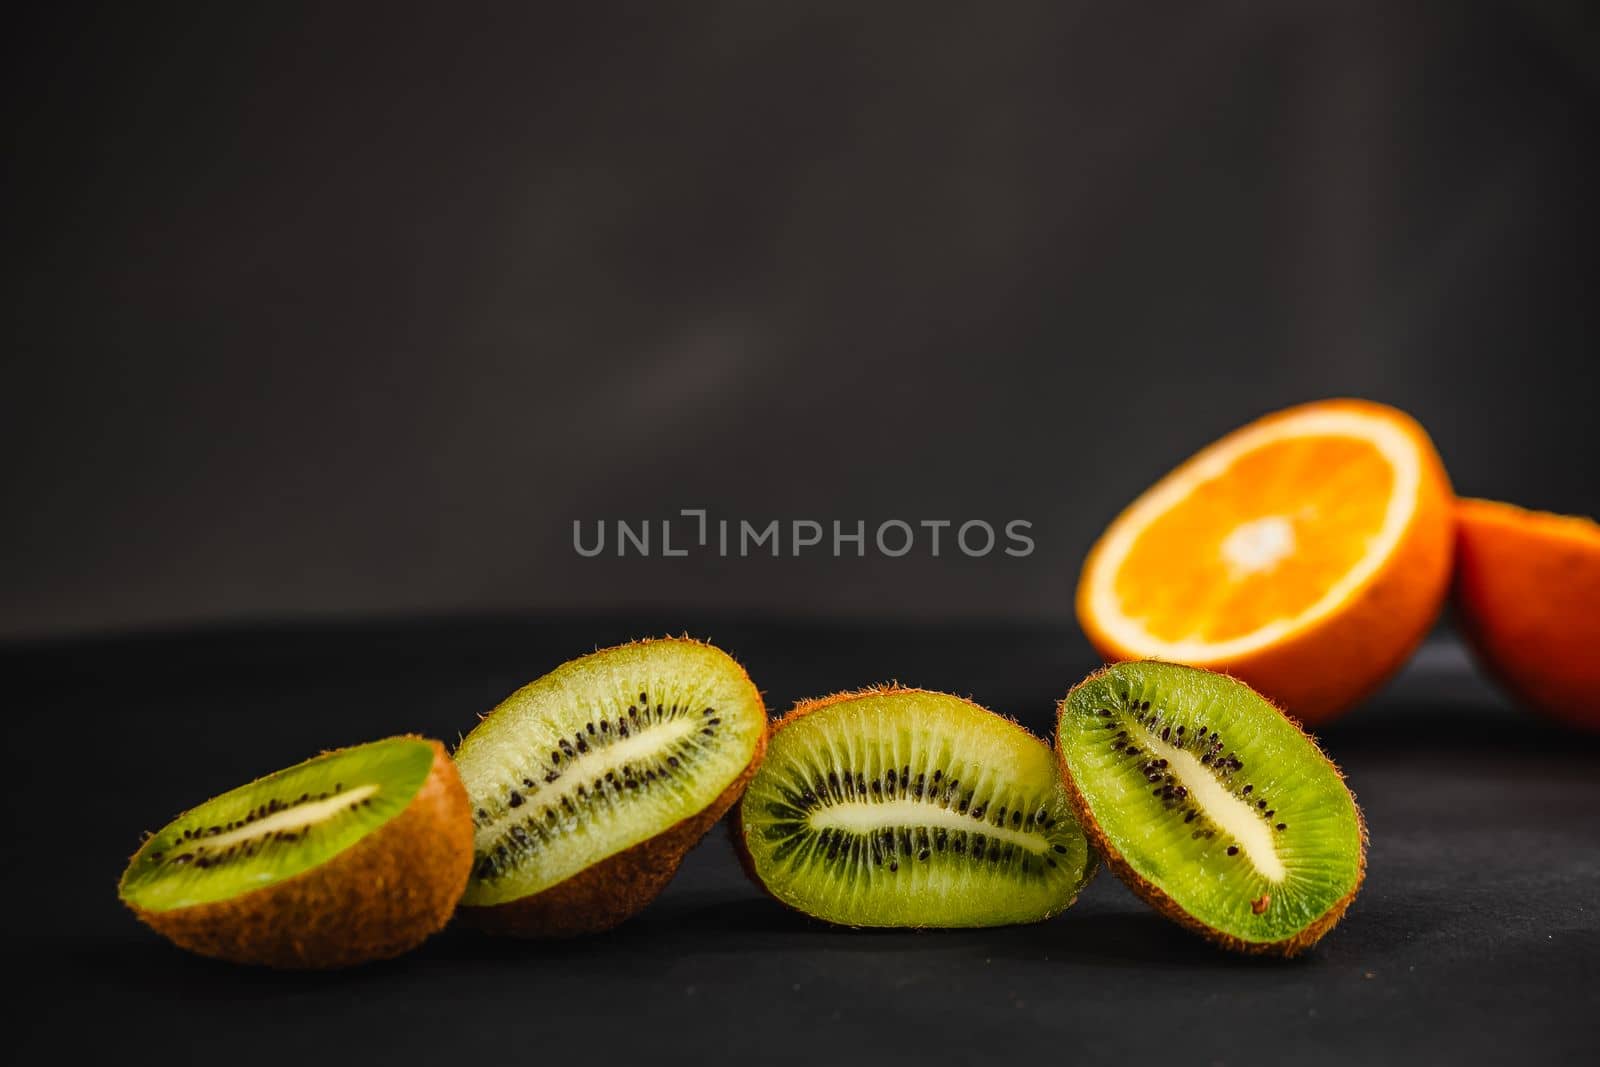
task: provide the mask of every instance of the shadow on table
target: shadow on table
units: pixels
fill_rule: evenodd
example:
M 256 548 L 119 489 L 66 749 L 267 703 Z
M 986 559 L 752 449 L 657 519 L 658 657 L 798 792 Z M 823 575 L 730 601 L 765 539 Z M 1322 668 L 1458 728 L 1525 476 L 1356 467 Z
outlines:
M 1406 752 L 1421 749 L 1456 752 L 1493 752 L 1516 756 L 1593 758 L 1600 753 L 1600 734 L 1587 733 L 1552 721 L 1529 710 L 1493 703 L 1452 704 L 1438 702 L 1385 700 L 1354 710 L 1349 717 L 1313 731 L 1332 749 L 1342 753 Z

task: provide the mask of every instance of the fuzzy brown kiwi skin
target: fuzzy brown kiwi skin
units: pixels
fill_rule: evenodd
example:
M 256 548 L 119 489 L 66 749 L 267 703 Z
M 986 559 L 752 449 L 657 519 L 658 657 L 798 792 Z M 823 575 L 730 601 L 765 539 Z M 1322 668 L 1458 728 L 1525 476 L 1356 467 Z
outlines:
M 866 697 L 917 694 L 948 697 L 952 694 L 905 686 L 892 682 L 798 702 L 787 714 L 772 723 L 769 733 L 774 735 L 790 724 L 808 715 L 833 705 Z M 729 830 L 736 856 L 745 875 L 761 893 L 790 911 L 813 920 L 817 919 L 773 894 L 757 873 L 753 858 L 746 844 L 741 805 L 737 805 L 730 819 Z M 1074 903 L 1099 872 L 1096 850 L 1092 849 L 1086 860 L 1087 871 L 1076 895 L 1063 906 L 1063 911 Z M 1012 719 L 982 708 L 987 712 L 1015 723 Z M 1053 917 L 1057 912 L 1040 918 L 1040 923 Z
M 1247 941 L 1211 927 L 1187 912 L 1160 888 L 1145 879 L 1117 853 L 1096 821 L 1084 795 L 1073 778 L 1060 743 L 1059 720 L 1072 693 L 1101 677 L 1116 665 L 1110 663 L 1078 683 L 1057 706 L 1058 719 L 1056 757 L 1071 807 L 1091 844 L 1114 874 L 1142 899 L 1163 915 L 1189 930 L 1231 951 L 1251 955 L 1291 958 L 1312 947 L 1340 921 L 1362 886 L 1366 872 L 1366 852 L 1369 839 L 1364 816 L 1352 793 L 1359 834 L 1358 868 L 1355 881 L 1350 890 L 1309 926 L 1289 938 L 1273 942 Z M 1271 701 L 1266 701 L 1300 732 L 1320 758 L 1344 781 L 1344 774 L 1296 720 Z M 1192 670 L 1198 669 L 1156 660 L 1145 661 Z
M 285 969 L 333 969 L 396 956 L 413 949 L 447 924 L 466 886 L 473 858 L 473 824 L 468 796 L 445 747 L 440 742 L 429 739 L 435 756 L 429 776 L 405 810 L 329 860 L 284 881 L 225 900 L 158 912 L 129 905 L 139 919 L 182 948 L 213 959 Z
M 768 734 L 763 732 L 750 762 L 708 807 L 651 838 L 611 856 L 542 891 L 498 905 L 460 907 L 463 921 L 488 934 L 525 938 L 562 938 L 609 931 L 641 911 L 665 889 L 691 848 L 736 804 L 764 758 Z

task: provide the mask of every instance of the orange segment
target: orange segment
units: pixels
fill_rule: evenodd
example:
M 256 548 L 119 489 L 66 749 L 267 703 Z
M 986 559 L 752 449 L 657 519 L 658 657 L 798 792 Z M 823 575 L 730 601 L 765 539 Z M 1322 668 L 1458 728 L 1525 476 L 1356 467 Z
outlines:
M 1137 534 L 1115 582 L 1122 610 L 1163 641 L 1221 642 L 1245 636 L 1276 620 L 1297 618 L 1315 604 L 1324 592 L 1359 563 L 1380 531 L 1396 477 L 1380 449 L 1361 437 L 1281 437 L 1239 457 L 1224 473 L 1196 483 L 1188 494 Z
M 1413 420 L 1390 407 L 1342 399 L 1305 405 L 1268 416 L 1213 443 L 1145 492 L 1104 533 L 1087 560 L 1078 589 L 1078 617 L 1096 647 L 1109 658 L 1159 658 L 1233 672 L 1309 721 L 1327 718 L 1361 697 L 1394 670 L 1431 626 L 1445 592 L 1450 558 L 1450 487 L 1428 437 Z

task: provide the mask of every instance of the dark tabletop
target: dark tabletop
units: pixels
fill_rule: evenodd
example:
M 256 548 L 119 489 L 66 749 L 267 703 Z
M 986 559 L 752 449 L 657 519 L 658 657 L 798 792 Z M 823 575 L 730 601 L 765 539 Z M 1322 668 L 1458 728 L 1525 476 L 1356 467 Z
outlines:
M 9 694 L 6 899 L 12 1055 L 25 1062 L 205 1062 L 210 1064 L 411 1063 L 429 1055 L 472 1057 L 458 1062 L 985 1063 L 1032 1055 L 1070 1063 L 1555 1062 L 1593 1057 L 1600 1034 L 1600 744 L 1515 710 L 1476 677 L 1462 649 L 1446 637 L 1430 642 L 1393 686 L 1322 734 L 1366 811 L 1372 838 L 1369 879 L 1343 924 L 1308 956 L 1288 962 L 1230 957 L 1167 923 L 1104 874 L 1064 916 L 1039 926 L 977 931 L 863 932 L 827 928 L 783 911 L 745 883 L 719 828 L 691 855 L 665 896 L 613 934 L 559 943 L 507 943 L 452 928 L 409 957 L 337 974 L 280 974 L 233 967 L 185 955 L 142 927 L 116 902 L 115 880 L 142 833 L 204 798 L 323 749 L 409 730 L 454 739 L 510 690 L 573 655 L 632 636 L 689 629 L 742 659 L 776 712 L 801 697 L 889 679 L 967 694 L 1048 736 L 1053 703 L 1096 662 L 1070 627 L 804 625 L 650 618 L 244 628 L 0 647 Z

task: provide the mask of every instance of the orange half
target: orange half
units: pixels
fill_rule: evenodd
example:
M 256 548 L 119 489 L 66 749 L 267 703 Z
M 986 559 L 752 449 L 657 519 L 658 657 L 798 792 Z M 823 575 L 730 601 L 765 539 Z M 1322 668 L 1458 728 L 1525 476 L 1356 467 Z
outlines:
M 1591 730 L 1600 729 L 1600 526 L 1588 518 L 1525 510 L 1509 504 L 1483 500 L 1462 500 L 1458 506 L 1455 591 L 1463 629 L 1480 662 L 1519 700 L 1551 716 Z
M 1114 521 L 1091 550 L 1079 581 L 1076 606 L 1080 623 L 1099 652 L 1109 659 L 1157 658 L 1237 675 L 1306 722 L 1326 721 L 1374 690 L 1402 664 L 1436 619 L 1448 587 L 1452 543 L 1451 486 L 1431 442 L 1417 422 L 1393 408 L 1357 400 L 1330 400 L 1287 409 L 1245 426 L 1205 448 L 1147 490 Z

